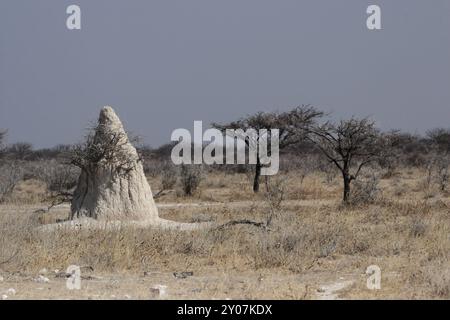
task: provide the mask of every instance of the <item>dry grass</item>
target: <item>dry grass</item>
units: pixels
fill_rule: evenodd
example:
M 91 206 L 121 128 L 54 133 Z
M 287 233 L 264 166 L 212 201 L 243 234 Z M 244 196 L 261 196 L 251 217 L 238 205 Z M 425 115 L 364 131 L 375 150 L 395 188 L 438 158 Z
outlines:
M 382 290 L 375 293 L 366 289 L 364 277 L 341 294 L 348 298 L 450 298 L 450 231 L 449 200 L 445 194 L 437 194 L 431 199 L 427 191 L 418 188 L 424 173 L 404 170 L 400 175 L 381 180 L 382 197 L 373 204 L 348 207 L 339 203 L 341 191 L 339 178 L 328 184 L 321 174 L 308 175 L 300 186 L 296 184 L 296 174 L 292 173 L 285 177 L 287 190 L 280 214 L 275 217 L 269 230 L 252 226 L 235 226 L 221 230 L 206 230 L 186 232 L 164 231 L 151 229 L 139 230 L 125 228 L 119 231 L 67 231 L 41 232 L 36 229 L 43 217 L 33 212 L 45 197 L 36 182 L 27 182 L 18 187 L 11 203 L 0 205 L 0 270 L 7 272 L 19 271 L 32 273 L 44 268 L 61 270 L 72 264 L 92 266 L 98 272 L 136 274 L 151 270 L 177 271 L 194 269 L 196 273 L 253 274 L 258 273 L 283 276 L 296 275 L 315 277 L 317 283 L 325 280 L 325 275 L 351 274 L 359 279 L 368 265 L 375 264 L 381 266 L 383 277 Z M 182 197 L 174 189 L 158 199 L 159 203 L 172 203 L 207 202 L 203 207 L 160 208 L 160 215 L 165 218 L 181 221 L 214 221 L 221 223 L 236 219 L 265 220 L 270 209 L 263 194 L 254 196 L 247 175 L 210 174 L 193 197 Z M 293 283 L 284 283 L 280 291 L 255 293 L 256 287 L 247 287 L 246 298 L 312 298 Z M 67 213 L 55 209 L 54 213 L 46 214 L 47 221 Z M 154 187 L 159 185 L 157 177 L 149 181 Z M 216 292 L 222 290 L 216 285 Z M 399 188 L 407 190 L 400 193 Z M 20 200 L 28 197 L 28 201 Z

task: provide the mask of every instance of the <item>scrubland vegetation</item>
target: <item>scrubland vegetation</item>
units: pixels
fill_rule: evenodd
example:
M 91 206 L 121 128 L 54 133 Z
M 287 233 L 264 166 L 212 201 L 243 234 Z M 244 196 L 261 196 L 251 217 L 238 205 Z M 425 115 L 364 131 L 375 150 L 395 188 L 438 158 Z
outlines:
M 282 281 L 276 285 L 257 287 L 250 285 L 234 298 L 315 298 L 315 292 L 321 283 L 344 277 L 354 279 L 353 284 L 340 293 L 343 298 L 450 298 L 450 190 L 449 186 L 450 130 L 435 129 L 422 136 L 399 132 L 379 132 L 369 120 L 353 120 L 346 122 L 322 124 L 307 132 L 311 134 L 282 149 L 280 174 L 270 177 L 259 177 L 260 188 L 255 188 L 255 165 L 173 166 L 170 161 L 170 144 L 157 148 L 139 147 L 147 176 L 158 204 L 160 216 L 177 221 L 192 222 L 214 221 L 219 228 L 183 232 L 152 229 L 99 230 L 94 233 L 87 230 L 61 230 L 53 232 L 40 232 L 37 226 L 67 219 L 69 211 L 67 206 L 51 206 L 69 201 L 80 171 L 70 163 L 71 146 L 61 146 L 47 150 L 35 150 L 27 143 L 9 145 L 3 144 L 0 163 L 0 272 L 32 274 L 43 268 L 61 270 L 72 264 L 90 267 L 100 273 L 140 275 L 151 270 L 170 272 L 193 269 L 195 275 L 222 274 L 243 274 L 249 279 L 279 276 Z M 381 290 L 371 291 L 365 287 L 365 269 L 372 264 L 380 266 L 383 278 Z M 207 290 L 225 291 L 226 284 L 217 285 Z M 361 139 L 353 140 L 355 127 Z M 305 284 L 300 291 L 297 282 Z

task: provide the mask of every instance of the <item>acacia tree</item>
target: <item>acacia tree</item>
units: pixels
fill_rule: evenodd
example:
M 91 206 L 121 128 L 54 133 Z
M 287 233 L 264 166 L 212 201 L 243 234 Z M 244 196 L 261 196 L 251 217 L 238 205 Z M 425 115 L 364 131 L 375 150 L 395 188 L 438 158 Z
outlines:
M 351 182 L 357 179 L 363 167 L 378 160 L 384 154 L 385 148 L 384 138 L 376 128 L 374 122 L 367 118 L 359 119 L 353 117 L 348 120 L 343 120 L 337 123 L 328 122 L 310 129 L 308 139 L 314 143 L 330 161 L 338 168 L 342 175 L 344 188 L 343 191 L 343 199 L 344 203 L 348 203 L 350 198 L 350 192 Z
M 236 121 L 225 124 L 212 123 L 213 127 L 220 130 L 225 133 L 227 129 L 240 129 L 246 132 L 250 129 L 256 130 L 256 134 L 253 139 L 247 135 L 240 137 L 245 143 L 248 149 L 249 145 L 257 146 L 260 139 L 267 139 L 270 145 L 270 134 L 264 137 L 260 136 L 260 129 L 279 129 L 279 149 L 281 150 L 286 147 L 299 142 L 304 139 L 309 127 L 315 124 L 317 119 L 323 116 L 323 112 L 319 111 L 315 108 L 309 105 L 303 105 L 294 108 L 290 111 L 284 112 L 259 112 Z M 261 171 L 263 166 L 259 148 L 256 148 L 256 163 L 254 169 L 253 190 L 255 193 L 259 191 Z M 270 152 L 269 147 L 267 152 Z
M 432 144 L 436 146 L 438 149 L 438 151 L 444 154 L 449 154 L 450 152 L 450 129 L 438 128 L 430 130 L 426 133 L 429 140 L 431 140 Z

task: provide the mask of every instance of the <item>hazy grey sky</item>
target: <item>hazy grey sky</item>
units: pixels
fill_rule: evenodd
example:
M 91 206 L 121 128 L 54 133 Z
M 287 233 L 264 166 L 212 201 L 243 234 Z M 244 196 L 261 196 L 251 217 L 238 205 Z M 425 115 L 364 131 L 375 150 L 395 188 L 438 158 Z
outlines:
M 194 119 L 206 122 L 232 120 L 259 110 L 281 110 L 300 104 L 312 104 L 326 111 L 333 111 L 336 118 L 372 115 L 383 129 L 397 128 L 420 132 L 436 126 L 450 127 L 450 0 L 306 0 L 122 0 L 69 1 L 55 0 L 0 0 L 0 127 L 9 129 L 9 142 L 28 141 L 41 148 L 80 140 L 88 123 L 96 118 L 102 105 L 113 105 L 129 130 L 142 136 L 147 144 L 155 146 L 169 141 L 171 132 L 176 128 L 192 128 Z M 366 7 L 371 4 L 381 5 L 383 31 L 369 31 L 366 27 Z M 71 4 L 80 5 L 82 12 L 82 30 L 70 32 L 66 27 L 66 7 Z

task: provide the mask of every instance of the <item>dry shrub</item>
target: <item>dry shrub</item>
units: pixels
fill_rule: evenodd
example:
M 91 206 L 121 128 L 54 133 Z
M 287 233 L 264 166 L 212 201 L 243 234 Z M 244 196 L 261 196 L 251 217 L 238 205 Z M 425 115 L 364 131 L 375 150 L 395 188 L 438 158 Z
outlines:
M 41 232 L 35 229 L 36 223 L 31 215 L 24 210 L 17 217 L 18 211 L 0 212 L 0 261 L 10 260 L 1 267 L 7 270 L 36 271 L 42 268 L 61 270 L 72 264 L 92 266 L 96 272 L 110 272 L 127 271 L 136 273 L 156 268 L 167 271 L 192 270 L 196 272 L 212 267 L 222 270 L 240 270 L 283 269 L 291 272 L 298 273 L 314 270 L 322 270 L 327 264 L 346 260 L 350 267 L 359 268 L 368 264 L 368 258 L 383 257 L 383 263 L 393 269 L 392 261 L 400 261 L 401 273 L 409 276 L 410 287 L 425 291 L 425 295 L 446 298 L 448 287 L 448 272 L 446 268 L 450 248 L 449 229 L 445 214 L 440 207 L 429 205 L 432 209 L 419 208 L 415 212 L 405 208 L 402 213 L 394 206 L 371 205 L 370 210 L 377 218 L 369 218 L 366 208 L 344 208 L 339 211 L 335 206 L 307 207 L 293 210 L 284 203 L 283 214 L 273 221 L 270 231 L 253 226 L 243 225 L 221 230 L 202 230 L 191 232 L 124 228 L 120 230 L 74 231 L 62 230 L 51 232 Z M 247 218 L 261 221 L 265 217 L 267 206 L 248 209 L 224 207 L 223 211 L 213 208 L 207 212 L 220 223 L 229 219 Z M 411 232 L 415 222 L 428 215 L 426 232 Z M 191 215 L 194 219 L 196 210 L 179 209 L 176 213 L 181 216 Z
M 281 210 L 282 202 L 285 198 L 286 188 L 286 178 L 281 176 L 273 177 L 265 176 L 265 188 L 266 186 L 264 197 L 269 206 L 269 212 L 267 217 L 266 224 L 269 227 L 273 219 L 280 215 Z
M 192 196 L 196 191 L 200 185 L 201 182 L 204 177 L 203 166 L 201 165 L 186 165 L 182 164 L 180 171 L 180 178 L 181 188 L 185 196 Z
M 25 217 L 32 217 L 25 212 L 19 221 L 14 220 L 12 214 L 0 215 L 0 224 L 2 228 L 2 259 L 6 260 L 20 248 L 20 255 L 6 264 L 9 269 L 31 270 L 64 268 L 71 264 L 92 266 L 96 271 L 117 271 L 124 270 L 139 271 L 154 267 L 179 269 L 194 266 L 198 268 L 207 265 L 214 265 L 222 267 L 232 266 L 246 269 L 250 260 L 252 268 L 280 267 L 295 271 L 304 270 L 318 257 L 328 257 L 342 244 L 346 233 L 341 225 L 336 228 L 336 218 L 331 218 L 310 226 L 311 220 L 305 225 L 291 214 L 283 215 L 275 223 L 271 232 L 252 226 L 239 226 L 222 230 L 201 230 L 193 232 L 185 232 L 149 229 L 139 229 L 125 228 L 118 230 L 98 230 L 94 232 L 87 230 L 72 231 L 64 229 L 50 232 L 36 230 L 37 222 L 24 222 Z
M 27 255 L 29 247 L 27 246 L 32 238 L 34 232 L 34 228 L 38 225 L 37 216 L 28 214 L 23 212 L 1 212 L 0 221 L 0 269 L 9 265 L 13 265 L 17 268 L 22 268 L 27 265 L 28 260 Z
M 450 156 L 448 155 L 442 155 L 437 161 L 436 167 L 436 171 L 435 176 L 436 182 L 440 191 L 446 191 L 450 180 L 450 169 L 449 171 L 450 163 Z
M 49 161 L 43 161 L 35 168 L 38 178 L 45 183 L 49 192 L 58 194 L 67 192 L 75 187 L 77 183 L 80 172 L 79 168 L 69 164 L 61 163 L 55 160 L 51 160 Z
M 318 160 L 318 168 L 319 172 L 323 173 L 325 177 L 325 183 L 330 184 L 334 181 L 338 174 L 338 170 L 334 164 L 332 162 L 324 160 Z
M 438 297 L 446 299 L 450 299 L 450 261 L 447 261 L 446 265 L 435 266 L 426 270 L 426 275 L 425 273 L 426 280 L 431 288 L 432 292 Z
M 367 175 L 359 180 L 355 180 L 352 187 L 350 196 L 350 200 L 349 204 L 354 205 L 362 205 L 373 204 L 379 199 L 381 192 L 379 185 L 380 178 L 379 178 L 378 174 L 373 171 Z
M 38 232 L 34 227 L 38 224 L 28 208 L 3 204 L 0 208 L 0 261 L 2 270 L 36 272 L 42 268 L 63 270 L 71 264 L 92 266 L 96 272 L 127 272 L 138 273 L 155 268 L 165 272 L 185 270 L 207 273 L 211 269 L 223 271 L 250 272 L 290 273 L 312 275 L 321 281 L 322 273 L 336 275 L 337 271 L 350 274 L 358 274 L 374 261 L 382 267 L 383 274 L 395 273 L 398 281 L 386 283 L 394 298 L 407 296 L 412 293 L 414 297 L 437 298 L 448 298 L 450 243 L 450 226 L 448 222 L 448 201 L 418 200 L 414 198 L 398 200 L 388 194 L 383 194 L 383 200 L 363 206 L 339 206 L 337 197 L 334 201 L 322 201 L 325 193 L 321 193 L 314 201 L 282 201 L 277 218 L 273 220 L 269 230 L 249 225 L 239 225 L 221 230 L 201 230 L 193 232 L 125 228 L 116 231 L 96 230 Z M 220 224 L 233 220 L 245 219 L 264 222 L 271 204 L 261 200 L 263 193 L 249 202 L 251 191 L 243 174 L 227 175 L 226 187 L 237 194 L 247 187 L 246 204 L 241 203 L 234 205 L 225 204 L 217 206 L 168 208 L 159 211 L 162 217 L 180 221 L 216 221 Z M 323 176 L 316 175 L 308 176 L 306 186 L 314 178 L 319 182 Z M 233 193 L 227 193 L 223 199 L 236 200 Z M 277 192 L 276 179 L 272 179 L 272 188 Z M 414 185 L 418 179 L 410 180 L 408 185 Z M 295 171 L 288 178 L 295 179 Z M 418 176 L 416 171 L 410 177 Z M 281 198 L 274 195 L 274 200 Z
M 292 157 L 287 156 L 285 157 L 281 157 L 282 161 L 280 165 L 280 171 L 284 173 L 292 173 L 296 180 L 296 183 L 301 186 L 307 176 L 313 174 L 318 168 L 317 164 L 319 161 L 318 157 L 314 155 L 303 155 Z
M 171 189 L 176 185 L 177 181 L 177 172 L 176 167 L 170 164 L 166 164 L 163 168 L 161 174 L 161 186 L 162 190 L 169 190 Z
M 450 173 L 449 169 L 450 165 L 450 156 L 447 154 L 435 153 L 430 156 L 427 160 L 424 166 L 425 170 L 425 175 L 419 185 L 420 188 L 423 189 L 426 198 L 432 198 L 436 196 L 439 191 L 442 192 L 446 191 L 449 183 L 450 177 Z
M 406 266 L 407 282 L 414 288 L 416 292 L 422 296 L 432 296 L 437 298 L 450 299 L 450 236 L 450 226 L 448 223 L 448 214 L 435 206 L 432 212 L 424 215 L 411 218 L 412 228 L 414 232 L 410 232 L 408 241 L 409 262 Z M 418 221 L 418 219 L 426 219 L 426 224 Z M 427 227 L 421 227 L 422 223 Z
M 72 264 L 83 266 L 87 265 L 98 271 L 144 271 L 154 267 L 165 268 L 168 264 L 172 264 L 174 268 L 179 267 L 188 267 L 183 263 L 192 264 L 197 258 L 200 263 L 202 258 L 206 258 L 211 249 L 210 243 L 205 241 L 205 235 L 197 232 L 175 232 L 159 230 L 148 230 L 128 228 L 123 228 L 119 230 L 98 230 L 94 232 L 87 230 L 76 231 L 72 230 L 60 230 L 52 232 L 33 231 L 27 238 L 24 234 L 14 236 L 20 246 L 21 258 L 17 261 L 12 261 L 7 266 L 24 270 L 38 270 L 42 268 L 64 268 Z
M 22 180 L 23 176 L 23 168 L 16 160 L 11 162 L 7 162 L 4 164 L 0 165 L 0 203 L 4 202 L 12 193 L 17 184 Z
M 450 299 L 450 261 L 446 260 L 445 263 L 430 263 L 426 266 L 415 265 L 413 266 L 409 266 L 409 274 L 407 280 L 408 284 L 415 288 L 418 293 L 425 296 L 430 294 L 434 297 L 442 299 Z
M 283 267 L 295 272 L 301 272 L 313 266 L 316 260 L 329 258 L 337 254 L 360 254 L 367 251 L 373 242 L 369 241 L 373 236 L 373 232 L 362 227 L 356 232 L 353 225 L 342 216 L 338 215 L 322 216 L 316 212 L 305 217 L 301 221 L 292 214 L 285 214 L 278 219 L 277 224 L 273 226 L 279 228 L 274 232 L 260 231 L 258 234 L 257 243 L 249 248 L 249 253 L 255 263 L 255 268 L 266 268 Z
M 158 177 L 163 171 L 166 166 L 167 166 L 167 162 L 166 161 L 148 158 L 144 158 L 142 163 L 145 175 L 154 178 Z
M 425 235 L 427 229 L 427 225 L 421 220 L 417 218 L 414 218 L 411 224 L 410 229 L 410 235 L 413 237 L 421 237 Z

